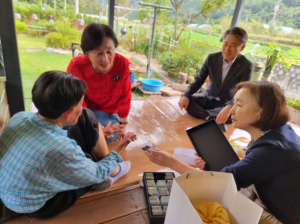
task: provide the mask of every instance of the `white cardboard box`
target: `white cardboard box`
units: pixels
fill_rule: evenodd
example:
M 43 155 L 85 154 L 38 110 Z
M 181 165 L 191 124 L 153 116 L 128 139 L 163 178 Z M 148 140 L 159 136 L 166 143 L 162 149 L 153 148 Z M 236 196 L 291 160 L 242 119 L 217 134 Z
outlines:
M 196 211 L 193 206 L 201 202 L 218 202 L 225 208 L 229 216 L 230 222 L 232 224 L 258 224 L 263 209 L 259 206 L 238 192 L 236 186 L 234 179 L 232 174 L 228 173 L 212 172 L 208 171 L 206 172 L 188 172 L 174 179 L 169 202 L 165 220 L 165 224 L 199 224 L 204 223 Z

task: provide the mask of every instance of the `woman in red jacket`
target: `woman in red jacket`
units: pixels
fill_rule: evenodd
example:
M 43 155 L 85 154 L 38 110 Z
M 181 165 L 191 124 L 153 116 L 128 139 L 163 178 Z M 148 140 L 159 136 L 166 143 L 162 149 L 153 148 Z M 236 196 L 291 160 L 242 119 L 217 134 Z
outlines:
M 67 72 L 72 74 L 85 81 L 88 86 L 85 96 L 83 106 L 92 110 L 97 117 L 100 124 L 109 129 L 114 129 L 113 137 L 107 139 L 107 142 L 111 142 L 123 138 L 126 133 L 126 127 L 128 123 L 127 119 L 131 105 L 131 89 L 129 63 L 126 58 L 114 52 L 118 45 L 118 41 L 111 27 L 106 25 L 93 22 L 87 26 L 83 32 L 81 40 L 81 47 L 84 54 L 76 57 L 72 59 L 68 67 Z

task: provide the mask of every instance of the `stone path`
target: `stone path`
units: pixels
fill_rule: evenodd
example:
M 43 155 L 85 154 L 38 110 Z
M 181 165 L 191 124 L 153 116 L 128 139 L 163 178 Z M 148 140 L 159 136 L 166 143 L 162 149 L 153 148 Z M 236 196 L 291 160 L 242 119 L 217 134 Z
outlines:
M 151 62 L 151 68 L 157 73 L 163 81 L 170 84 L 174 82 L 174 80 L 170 79 L 167 74 L 167 72 L 160 68 L 160 66 L 156 59 L 152 59 Z M 146 67 L 147 65 L 147 58 L 145 54 L 141 54 L 136 52 L 128 52 L 125 50 L 120 46 L 117 49 L 118 52 L 127 53 L 125 54 L 131 55 L 132 59 L 139 62 L 139 64 L 141 64 Z

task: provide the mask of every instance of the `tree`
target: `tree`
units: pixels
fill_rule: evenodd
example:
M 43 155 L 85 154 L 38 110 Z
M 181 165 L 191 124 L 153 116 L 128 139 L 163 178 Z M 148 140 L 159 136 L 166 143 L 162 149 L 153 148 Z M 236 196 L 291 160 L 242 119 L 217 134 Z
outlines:
M 193 21 L 199 18 L 199 17 L 203 17 L 209 15 L 213 10 L 214 9 L 224 8 L 228 3 L 233 3 L 237 0 L 200 0 L 201 2 L 202 7 L 201 10 L 191 17 L 191 19 L 188 19 L 188 23 L 184 24 L 179 34 L 177 36 L 177 30 L 178 12 L 176 15 L 176 11 L 179 11 L 179 8 L 183 1 L 184 0 L 170 0 L 175 9 L 175 18 L 174 37 L 176 41 L 178 41 L 180 37 L 180 36 L 188 24 L 189 24 Z
M 183 0 L 170 0 L 170 1 L 173 6 L 175 10 L 175 22 L 174 31 L 174 35 L 176 42 L 179 38 L 179 35 L 177 39 L 177 31 L 178 19 L 179 9 L 181 5 L 183 2 Z
M 294 23 L 296 28 L 300 28 L 300 7 L 297 7 L 297 11 L 295 12 L 294 13 Z
M 141 20 L 143 20 L 150 17 L 153 13 L 154 12 L 154 8 L 150 7 L 147 7 L 143 10 L 139 11 L 138 18 Z M 168 6 L 165 2 L 167 1 L 165 0 L 143 0 L 144 3 L 150 3 L 158 5 Z M 161 12 L 159 9 L 158 15 L 159 17 L 163 16 L 164 17 L 166 16 L 166 12 L 165 10 L 161 10 Z
M 129 0 L 116 0 L 115 3 L 116 6 L 126 7 L 130 8 L 132 6 Z M 115 15 L 119 16 L 118 15 L 121 17 L 121 16 L 123 17 L 131 11 L 129 11 L 124 9 L 120 9 L 116 8 L 115 11 Z

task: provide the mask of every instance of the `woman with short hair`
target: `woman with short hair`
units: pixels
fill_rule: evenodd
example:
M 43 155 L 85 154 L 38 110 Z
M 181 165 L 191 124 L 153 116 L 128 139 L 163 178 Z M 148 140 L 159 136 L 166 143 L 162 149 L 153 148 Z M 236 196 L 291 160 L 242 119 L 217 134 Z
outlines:
M 88 87 L 85 97 L 83 106 L 92 110 L 95 114 L 100 124 L 105 127 L 111 124 L 114 129 L 113 137 L 106 140 L 108 143 L 124 137 L 126 133 L 126 127 L 128 123 L 128 118 L 127 120 L 131 105 L 131 89 L 129 63 L 127 59 L 121 55 L 114 52 L 118 45 L 118 41 L 111 27 L 94 22 L 87 26 L 83 32 L 81 40 L 81 47 L 84 54 L 76 57 L 72 59 L 68 67 L 67 71 L 72 74 L 83 80 L 87 83 Z M 122 125 L 120 130 L 118 124 Z
M 246 131 L 251 135 L 252 139 L 248 146 L 245 157 L 238 162 L 230 166 L 224 167 L 220 172 L 232 173 L 238 189 L 253 186 L 255 194 L 253 199 L 255 203 L 259 204 L 264 210 L 259 223 L 283 223 L 287 224 L 292 223 L 299 223 L 300 217 L 300 183 L 299 179 L 300 175 L 300 138 L 287 123 L 290 117 L 287 107 L 285 97 L 279 85 L 270 82 L 256 81 L 248 81 L 237 84 L 237 91 L 234 97 L 234 105 L 230 112 L 234 128 L 238 128 Z M 176 159 L 174 156 L 164 151 L 150 149 L 146 153 L 150 160 L 160 165 L 167 166 L 180 173 L 199 170 L 189 166 Z M 206 164 L 201 158 L 197 158 L 196 163 L 202 170 Z

